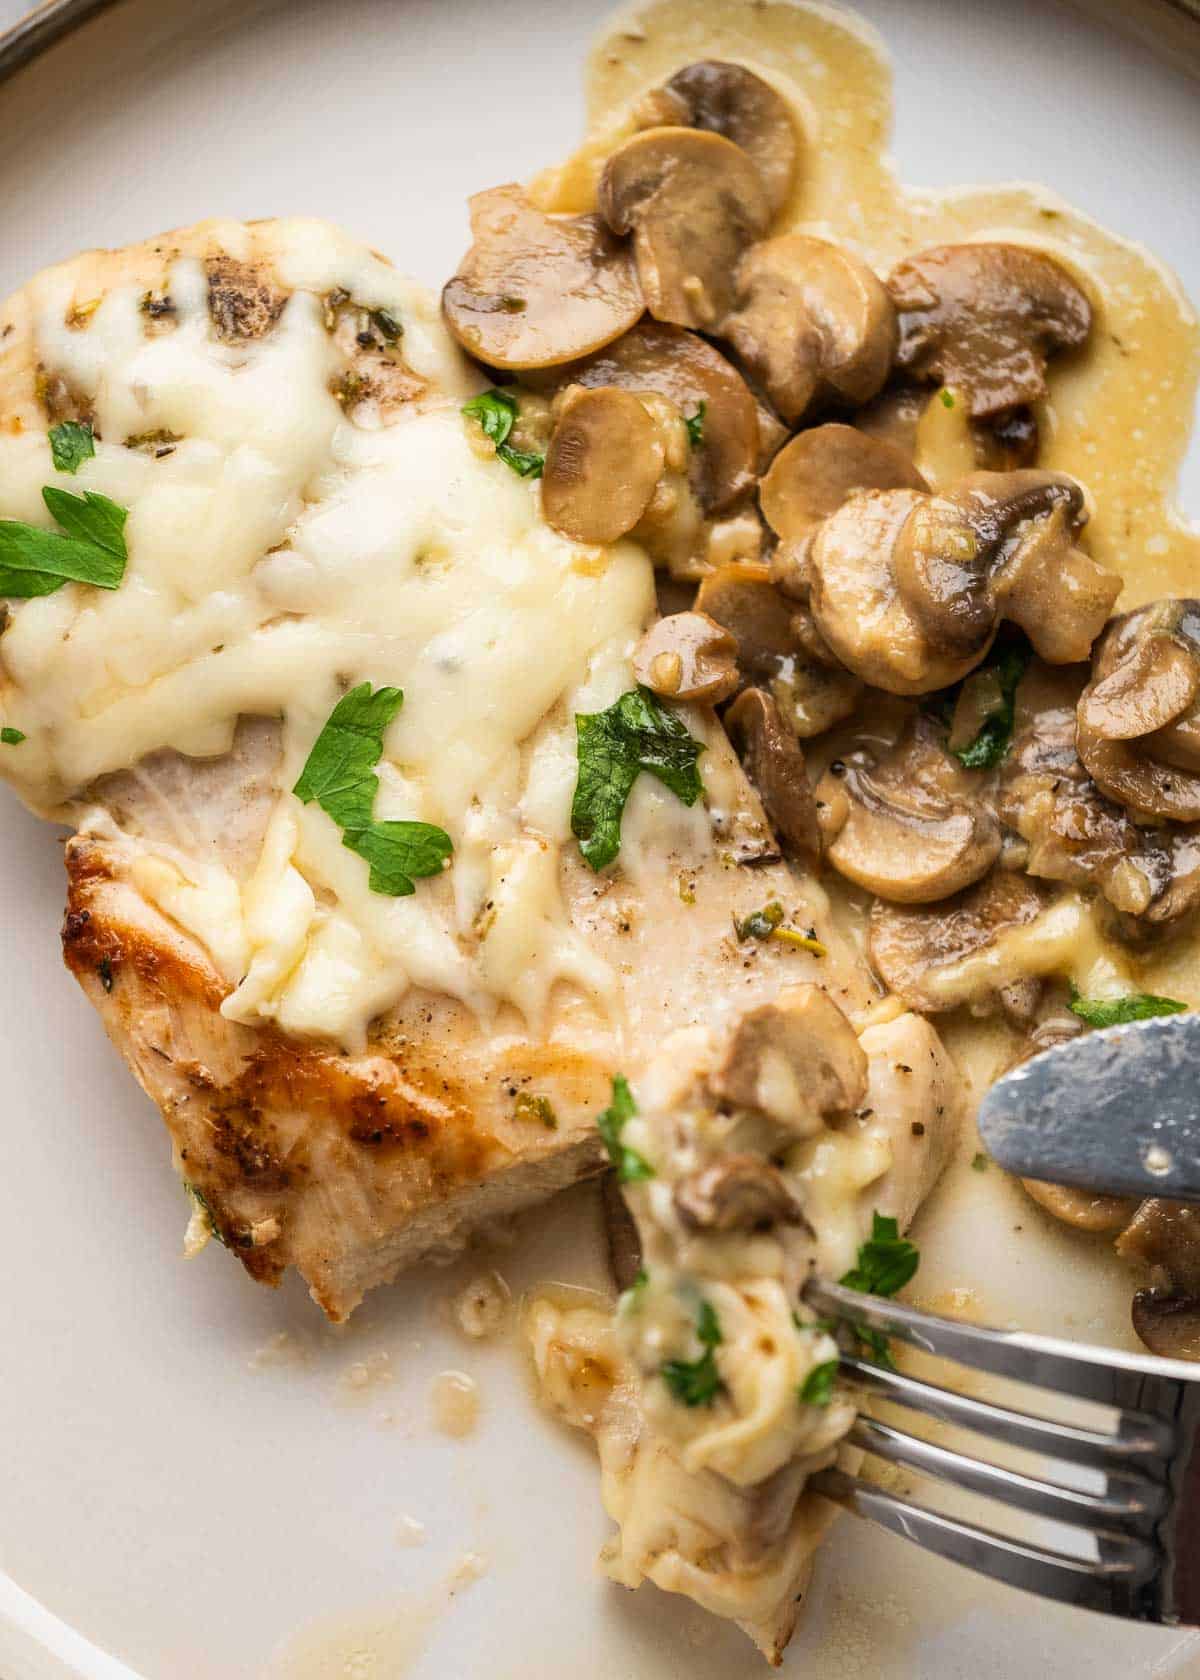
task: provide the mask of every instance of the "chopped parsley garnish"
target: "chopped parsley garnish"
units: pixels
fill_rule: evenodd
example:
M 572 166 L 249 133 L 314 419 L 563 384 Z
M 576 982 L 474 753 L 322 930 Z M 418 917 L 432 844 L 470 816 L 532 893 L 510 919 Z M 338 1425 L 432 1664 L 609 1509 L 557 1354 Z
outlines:
M 27 738 L 24 732 L 12 726 L 5 726 L 0 729 L 0 744 L 14 746 L 19 744 Z
M 1029 652 L 1024 646 L 1010 646 L 991 664 L 975 676 L 990 675 L 994 677 L 998 692 L 991 712 L 972 741 L 964 747 L 952 750 L 964 767 L 970 769 L 992 769 L 1003 760 L 1011 745 L 1014 723 L 1016 689 L 1029 661 Z
M 82 496 L 49 485 L 42 489 L 43 501 L 63 530 L 56 532 L 16 521 L 0 520 L 0 596 L 29 598 L 51 594 L 70 580 L 116 590 L 123 578 L 127 557 L 123 531 L 128 511 L 97 492 L 85 491 Z
M 372 891 L 391 896 L 409 896 L 415 891 L 414 879 L 439 874 L 452 851 L 451 838 L 438 826 L 420 822 L 372 819 L 372 809 L 378 781 L 374 768 L 383 752 L 383 732 L 402 706 L 403 696 L 398 688 L 383 687 L 373 692 L 366 681 L 342 696 L 319 734 L 292 792 L 305 804 L 315 800 L 343 831 L 343 844 L 370 864 L 369 886 Z
M 370 321 L 388 344 L 394 343 L 402 337 L 404 329 L 400 321 L 386 308 L 381 307 L 370 311 Z
M 520 1092 L 514 1101 L 514 1114 L 519 1121 L 539 1123 L 548 1129 L 557 1129 L 558 1122 L 554 1108 L 547 1097 L 526 1092 Z
M 478 422 L 485 436 L 494 443 L 497 457 L 522 478 L 540 477 L 544 466 L 544 454 L 517 450 L 510 446 L 508 440 L 519 411 L 517 400 L 508 392 L 494 388 L 470 400 L 462 408 L 462 413 Z
M 942 388 L 940 392 L 940 399 L 944 407 L 948 409 L 953 409 L 955 405 L 955 399 L 952 391 L 946 388 Z
M 693 805 L 703 792 L 697 762 L 704 745 L 692 737 L 680 718 L 663 706 L 648 688 L 629 690 L 604 712 L 576 715 L 578 772 L 570 821 L 585 861 L 597 872 L 613 861 L 620 849 L 622 815 L 633 786 L 642 770 L 654 775 L 687 806 Z
M 779 901 L 773 901 L 742 919 L 732 918 L 737 939 L 773 940 L 808 950 L 819 957 L 827 954 L 826 947 L 815 937 L 815 931 L 804 933 L 783 925 L 785 913 Z
M 57 470 L 74 475 L 82 463 L 95 455 L 93 428 L 90 422 L 64 421 L 51 427 L 48 434 L 53 463 Z
M 972 1159 L 971 1164 L 972 1170 L 981 1173 L 988 1170 L 989 1162 L 988 1156 L 982 1152 L 976 1152 Z
M 827 1408 L 833 1396 L 834 1385 L 839 1367 L 839 1360 L 833 1359 L 814 1366 L 809 1372 L 799 1389 L 799 1398 L 801 1403 Z
M 856 1265 L 838 1281 L 843 1287 L 883 1297 L 893 1296 L 911 1280 L 919 1265 L 919 1253 L 915 1245 L 900 1237 L 897 1219 L 879 1214 L 873 1213 L 872 1234 L 859 1248 Z M 870 1327 L 843 1321 L 869 1358 L 882 1365 L 892 1367 L 887 1335 Z
M 700 448 L 703 442 L 707 402 L 701 400 L 694 415 L 684 417 L 690 448 Z
M 1110 999 L 1089 999 L 1084 997 L 1072 986 L 1069 1008 L 1080 1018 L 1096 1029 L 1161 1016 L 1184 1012 L 1188 1005 L 1177 1000 L 1150 994 L 1132 994 Z
M 617 1075 L 612 1078 L 612 1098 L 609 1106 L 597 1116 L 596 1125 L 616 1173 L 618 1181 L 623 1183 L 646 1180 L 655 1176 L 653 1167 L 638 1153 L 622 1143 L 621 1136 L 626 1122 L 637 1114 L 637 1108 L 625 1076 Z
M 672 1360 L 663 1363 L 661 1374 L 674 1398 L 689 1407 L 712 1405 L 723 1384 L 716 1366 L 714 1349 L 723 1342 L 718 1320 L 710 1303 L 703 1301 L 700 1307 L 696 1330 L 697 1337 L 704 1349 L 703 1355 L 694 1361 Z

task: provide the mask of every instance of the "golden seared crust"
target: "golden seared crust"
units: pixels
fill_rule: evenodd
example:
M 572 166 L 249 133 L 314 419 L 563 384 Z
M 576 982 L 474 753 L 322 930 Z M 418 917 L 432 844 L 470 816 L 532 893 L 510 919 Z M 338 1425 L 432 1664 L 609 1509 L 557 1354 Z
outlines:
M 120 855 L 95 838 L 76 836 L 67 844 L 68 902 L 63 929 L 64 956 L 145 1090 L 163 1112 L 183 1179 L 201 1195 L 221 1239 L 257 1280 L 275 1285 L 294 1264 L 329 1317 L 343 1319 L 367 1290 L 423 1254 L 451 1250 L 481 1218 L 504 1215 L 598 1170 L 602 1151 L 588 1115 L 602 1105 L 606 1072 L 585 1055 L 555 1046 L 528 1045 L 497 1055 L 482 1029 L 443 1000 L 418 997 L 389 1022 L 389 1038 L 405 1051 L 354 1056 L 228 1021 L 218 1010 L 228 987 L 199 946 L 153 910 L 123 877 Z M 552 1129 L 540 1117 L 517 1118 L 514 1097 L 526 1088 L 548 1097 L 559 1118 Z

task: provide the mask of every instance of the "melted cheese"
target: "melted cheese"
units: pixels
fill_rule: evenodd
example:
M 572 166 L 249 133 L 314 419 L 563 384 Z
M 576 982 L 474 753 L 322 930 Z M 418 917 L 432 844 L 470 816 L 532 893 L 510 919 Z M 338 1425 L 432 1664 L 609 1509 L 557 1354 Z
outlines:
M 86 277 L 86 259 L 42 276 L 31 288 L 35 353 L 47 372 L 90 401 L 103 442 L 74 478 L 54 473 L 44 431 L 0 436 L 0 514 L 47 526 L 41 486 L 100 491 L 129 508 L 127 576 L 115 593 L 75 585 L 18 606 L 3 640 L 2 713 L 29 737 L 2 765 L 32 805 L 51 811 L 97 778 L 164 747 L 199 756 L 227 751 L 239 714 L 283 717 L 281 793 L 256 870 L 241 887 L 224 869 L 150 855 L 137 862 L 137 885 L 166 914 L 202 941 L 234 988 L 223 1007 L 229 1018 L 362 1043 L 367 1022 L 414 984 L 457 996 L 484 1013 L 507 1001 L 536 1023 L 556 982 L 568 981 L 610 1008 L 614 978 L 567 923 L 557 880 L 575 775 L 573 713 L 630 688 L 629 654 L 654 605 L 651 566 L 632 543 L 582 551 L 542 523 L 539 489 L 481 451 L 459 406 L 478 384 L 442 326 L 435 302 L 325 224 L 297 220 L 256 231 L 218 225 L 219 245 L 237 258 L 268 252 L 277 282 L 293 290 L 276 325 L 261 338 L 229 346 L 215 335 L 201 262 L 179 255 L 162 277 L 176 310 L 172 327 L 147 335 L 144 274 L 106 290 L 82 331 L 65 324 Z M 453 881 L 423 882 L 409 899 L 371 893 L 366 863 L 346 849 L 331 819 L 287 793 L 344 685 L 364 680 L 403 687 L 406 702 L 388 734 L 374 815 L 439 823 L 455 842 Z M 345 364 L 325 323 L 322 297 L 338 287 L 402 320 L 404 359 L 430 390 L 387 426 L 351 424 L 330 389 Z M 630 859 L 665 803 L 644 792 L 630 807 Z M 181 439 L 161 460 L 118 441 L 161 429 Z M 703 807 L 682 820 L 692 849 L 708 841 Z

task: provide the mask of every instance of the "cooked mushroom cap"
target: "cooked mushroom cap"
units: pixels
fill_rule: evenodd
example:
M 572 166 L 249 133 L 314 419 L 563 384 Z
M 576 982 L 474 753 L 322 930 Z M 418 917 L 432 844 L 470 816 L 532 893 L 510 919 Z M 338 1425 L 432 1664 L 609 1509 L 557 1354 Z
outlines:
M 815 794 L 827 859 L 845 877 L 893 902 L 918 905 L 942 900 L 982 878 L 998 856 L 1001 844 L 1000 828 L 993 812 L 974 792 L 970 777 L 941 745 L 931 719 L 919 715 L 890 752 L 874 765 L 867 753 L 852 754 L 821 778 Z
M 1077 738 L 1080 756 L 1098 785 L 1115 800 L 1139 813 L 1186 823 L 1200 819 L 1200 599 L 1163 600 L 1114 619 L 1096 650 L 1091 681 L 1079 700 Z
M 1063 266 L 1042 252 L 1000 242 L 938 246 L 899 263 L 887 281 L 899 314 L 900 338 L 896 364 L 916 377 L 965 391 L 974 418 L 989 416 L 1045 396 L 1045 360 L 1057 350 L 1079 348 L 1089 336 L 1092 311 L 1087 296 Z
M 813 796 L 807 778 L 804 756 L 793 732 L 782 722 L 776 700 L 759 688 L 746 688 L 724 715 L 725 726 L 770 819 L 786 849 L 813 862 L 820 856 L 820 836 Z
M 786 545 L 802 544 L 827 517 L 837 511 L 854 491 L 897 489 L 924 490 L 928 487 L 910 459 L 899 448 L 842 424 L 830 423 L 800 432 L 780 451 L 760 485 L 760 505 L 767 522 Z
M 1200 1207 L 1152 1198 L 1143 1202 L 1115 1245 L 1119 1256 L 1150 1267 L 1153 1289 L 1138 1291 L 1133 1304 L 1133 1324 L 1141 1339 L 1156 1352 L 1173 1357 L 1200 1359 Z
M 676 700 L 716 704 L 730 696 L 738 685 L 737 642 L 728 631 L 702 611 L 674 613 L 659 620 L 642 638 L 634 652 L 633 665 L 637 681 L 663 696 Z
M 655 424 L 639 400 L 627 391 L 609 387 L 571 392 L 560 412 L 545 460 L 542 482 L 542 509 L 549 524 L 566 537 L 585 543 L 613 542 L 633 528 L 650 501 L 663 470 L 664 455 Z
M 1093 1233 L 1109 1233 L 1119 1231 L 1126 1225 L 1137 1206 L 1136 1200 L 1075 1189 L 1034 1179 L 1022 1179 L 1022 1185 L 1031 1198 L 1057 1219 L 1077 1229 Z
M 893 562 L 896 546 L 908 520 L 930 500 L 915 490 L 857 492 L 816 530 L 808 549 L 811 584 L 810 601 L 816 624 L 838 660 L 865 682 L 894 694 L 917 695 L 947 687 L 961 679 L 986 652 L 986 644 L 968 653 L 941 649 L 926 633 L 899 593 Z
M 761 441 L 757 405 L 742 376 L 719 352 L 696 334 L 645 319 L 638 326 L 596 356 L 567 371 L 569 381 L 586 386 L 615 386 L 638 392 L 655 392 L 673 402 L 685 418 L 697 415 L 703 405 L 701 442 L 692 452 L 692 484 L 705 511 L 720 511 L 745 493 L 754 482 Z
M 867 1059 L 852 1028 L 840 1009 L 817 985 L 802 985 L 783 989 L 775 1001 L 742 1014 L 732 1034 L 722 1062 L 708 1080 L 713 1093 L 721 1101 L 762 1112 L 797 1137 L 818 1133 L 828 1118 L 846 1114 L 861 1105 L 866 1086 Z
M 732 562 L 719 566 L 703 579 L 696 597 L 696 609 L 719 623 L 736 638 L 741 669 L 753 677 L 773 678 L 785 671 L 798 646 L 793 621 L 795 609 L 772 582 L 770 569 L 766 564 Z
M 637 271 L 647 308 L 656 318 L 687 327 L 711 330 L 731 309 L 733 272 L 746 245 L 762 236 L 770 220 L 770 207 L 756 166 L 741 148 L 718 134 L 690 128 L 665 127 L 643 131 L 624 143 L 609 159 L 599 184 L 598 205 L 611 230 L 621 235 L 632 232 Z
M 865 263 L 836 245 L 805 235 L 788 235 L 757 244 L 742 259 L 736 278 L 736 306 L 719 328 L 785 420 L 793 425 L 816 404 L 833 402 L 856 406 L 879 392 L 891 367 L 897 336 L 895 310 L 886 288 Z
M 1024 628 L 1040 656 L 1055 665 L 1085 660 L 1121 588 L 1121 581 L 1073 546 L 1086 517 L 1080 487 L 1066 476 L 1027 469 L 1007 474 L 976 473 L 962 480 L 950 495 L 929 500 L 899 534 L 894 555 L 895 578 L 906 605 L 935 645 L 964 653 L 986 645 L 1001 616 Z
M 1132 1300 L 1131 1319 L 1135 1332 L 1150 1351 L 1162 1357 L 1200 1361 L 1200 1297 L 1143 1289 L 1136 1292 Z
M 798 151 L 796 130 L 787 103 L 771 86 L 754 73 L 737 64 L 709 60 L 692 63 L 674 74 L 664 86 L 674 104 L 664 106 L 660 121 L 689 126 L 721 134 L 742 148 L 756 164 L 772 213 L 778 213 L 789 195 Z
M 626 332 L 641 316 L 644 307 L 632 256 L 596 216 L 562 217 L 546 215 L 529 204 L 519 186 L 508 185 L 477 194 L 470 200 L 473 243 L 456 274 L 443 290 L 443 310 L 450 330 L 471 355 L 493 367 L 524 369 L 554 366 L 588 354 Z
M 947 970 L 985 954 L 1007 930 L 1030 924 L 1046 907 L 1046 900 L 1034 884 L 1010 871 L 997 871 L 953 899 L 935 906 L 903 907 L 878 902 L 872 909 L 869 942 L 871 960 L 882 981 L 911 1007 L 935 1014 L 987 995 L 987 980 L 981 974 L 979 988 L 946 985 Z M 999 975 L 1000 984 L 1009 976 Z
M 799 1225 L 807 1223 L 802 1210 L 777 1169 L 760 1154 L 736 1152 L 692 1173 L 679 1182 L 673 1194 L 674 1207 L 683 1225 L 690 1230 L 752 1231 L 780 1223 Z

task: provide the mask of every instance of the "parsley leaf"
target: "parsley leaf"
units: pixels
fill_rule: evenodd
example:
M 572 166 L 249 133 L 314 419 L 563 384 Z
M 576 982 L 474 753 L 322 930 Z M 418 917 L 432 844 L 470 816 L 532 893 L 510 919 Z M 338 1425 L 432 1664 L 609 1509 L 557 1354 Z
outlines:
M 672 1360 L 665 1362 L 661 1368 L 661 1374 L 674 1398 L 689 1407 L 712 1404 L 723 1385 L 715 1361 L 714 1350 L 723 1340 L 715 1310 L 706 1300 L 700 1306 L 696 1334 L 705 1351 L 700 1358 L 692 1361 Z
M 701 400 L 694 415 L 684 417 L 690 448 L 700 448 L 703 442 L 707 401 Z
M 50 428 L 48 436 L 55 469 L 74 475 L 83 461 L 95 456 L 93 429 L 90 422 L 69 421 L 54 425 Z
M 653 1167 L 637 1152 L 621 1144 L 621 1135 L 627 1121 L 639 1112 L 624 1075 L 615 1075 L 612 1080 L 612 1096 L 610 1106 L 597 1116 L 596 1125 L 616 1172 L 618 1182 L 642 1181 L 655 1176 Z
M 915 1245 L 900 1237 L 897 1219 L 880 1215 L 877 1211 L 873 1214 L 872 1234 L 859 1248 L 856 1265 L 839 1280 L 842 1286 L 865 1293 L 888 1297 L 893 1296 L 911 1280 L 919 1265 L 919 1253 Z
M 1020 646 L 1012 646 L 1003 651 L 998 659 L 980 673 L 993 675 L 998 685 L 999 695 L 991 715 L 986 718 L 974 739 L 964 747 L 952 750 L 964 767 L 970 769 L 992 769 L 1004 759 L 1011 744 L 1014 724 L 1016 688 L 1029 662 L 1029 650 Z
M 835 1380 L 839 1369 L 839 1360 L 833 1359 L 812 1367 L 798 1390 L 800 1403 L 826 1408 L 832 1400 Z
M 47 485 L 42 492 L 46 506 L 68 535 L 15 521 L 0 521 L 0 596 L 31 598 L 52 593 L 71 580 L 115 590 L 122 582 L 127 558 L 123 529 L 128 511 L 99 493 L 88 491 L 81 496 Z
M 1072 985 L 1069 1008 L 1080 1018 L 1096 1029 L 1160 1016 L 1185 1012 L 1187 1005 L 1177 1000 L 1150 994 L 1131 994 L 1111 999 L 1084 999 Z
M 703 791 L 696 763 L 704 745 L 693 738 L 679 717 L 665 708 L 647 688 L 629 690 L 604 712 L 576 715 L 578 775 L 572 806 L 571 825 L 585 860 L 594 871 L 602 870 L 619 852 L 621 820 L 625 806 L 640 771 L 654 775 L 688 807 L 694 804 Z
M 21 743 L 27 738 L 24 732 L 12 726 L 5 726 L 0 729 L 0 744 L 15 746 Z
M 370 682 L 364 682 L 343 696 L 318 735 L 292 792 L 305 804 L 315 801 L 343 830 L 343 843 L 370 865 L 369 887 L 372 891 L 391 896 L 409 896 L 415 891 L 414 879 L 437 875 L 452 852 L 451 838 L 438 826 L 415 821 L 374 821 L 371 814 L 378 781 L 374 768 L 383 752 L 383 733 L 402 705 L 403 695 L 399 688 L 383 687 L 372 693 Z
M 522 478 L 536 478 L 542 475 L 545 456 L 537 452 L 516 450 L 507 443 L 519 411 L 517 400 L 508 392 L 494 388 L 466 402 L 461 411 L 465 416 L 477 420 L 485 436 L 495 444 L 497 457 Z

